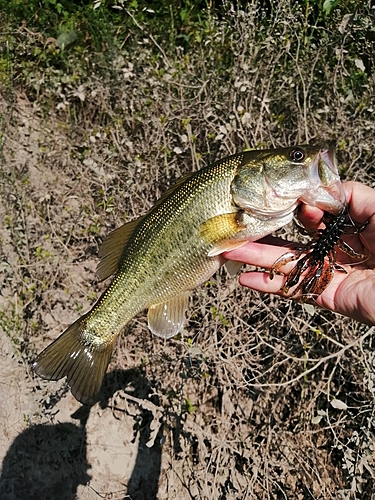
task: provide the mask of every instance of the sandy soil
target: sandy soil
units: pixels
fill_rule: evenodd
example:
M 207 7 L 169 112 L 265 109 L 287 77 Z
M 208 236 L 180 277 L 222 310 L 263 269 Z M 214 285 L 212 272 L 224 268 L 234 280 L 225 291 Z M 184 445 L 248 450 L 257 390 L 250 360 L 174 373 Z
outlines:
M 6 331 L 3 322 L 0 331 L 0 354 L 3 375 L 0 386 L 0 397 L 3 402 L 0 408 L 0 459 L 2 466 L 0 485 L 0 495 L 2 499 L 80 498 L 84 499 L 105 498 L 154 498 L 158 489 L 161 499 L 162 489 L 158 487 L 161 467 L 161 453 L 160 438 L 154 446 L 146 445 L 149 439 L 146 429 L 138 430 L 136 422 L 143 420 L 142 400 L 148 396 L 148 384 L 137 373 L 133 378 L 135 382 L 133 400 L 128 401 L 121 397 L 118 403 L 113 398 L 127 376 L 125 371 L 110 372 L 105 383 L 109 391 L 107 398 L 92 408 L 82 407 L 70 394 L 63 382 L 49 383 L 34 379 L 30 371 L 28 355 L 22 352 L 15 337 L 10 338 L 11 328 Z M 53 172 L 42 168 L 38 162 L 43 127 L 28 103 L 20 98 L 15 114 L 16 127 L 7 126 L 15 133 L 8 135 L 7 161 L 18 171 L 27 170 L 31 189 L 42 200 L 59 195 L 65 184 L 56 181 Z M 67 298 L 57 290 L 52 292 L 55 305 L 44 318 L 52 331 L 52 336 L 74 318 L 63 305 Z M 20 256 L 12 243 L 12 238 L 7 229 L 2 226 L 0 235 L 2 246 L 2 271 L 20 266 Z M 5 271 L 0 305 L 3 310 L 17 303 L 18 296 L 16 274 L 10 279 Z M 79 269 L 74 269 L 71 276 L 75 288 L 93 276 L 96 264 L 93 258 L 79 263 Z M 0 208 L 2 221 L 10 211 L 3 196 Z M 33 347 L 33 351 L 40 349 L 45 342 L 42 338 Z M 30 215 L 28 222 L 33 226 L 37 224 Z M 13 326 L 14 336 L 18 334 L 15 322 Z M 17 317 L 21 311 L 14 311 L 13 316 Z

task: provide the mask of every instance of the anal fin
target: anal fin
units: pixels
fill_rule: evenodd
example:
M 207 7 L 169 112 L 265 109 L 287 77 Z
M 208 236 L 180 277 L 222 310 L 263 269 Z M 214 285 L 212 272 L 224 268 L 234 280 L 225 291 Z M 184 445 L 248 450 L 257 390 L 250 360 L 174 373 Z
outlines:
M 176 296 L 165 302 L 150 306 L 148 313 L 148 325 L 151 332 L 157 336 L 168 339 L 176 335 L 183 327 L 185 319 L 185 313 L 188 307 L 189 295 L 188 291 Z

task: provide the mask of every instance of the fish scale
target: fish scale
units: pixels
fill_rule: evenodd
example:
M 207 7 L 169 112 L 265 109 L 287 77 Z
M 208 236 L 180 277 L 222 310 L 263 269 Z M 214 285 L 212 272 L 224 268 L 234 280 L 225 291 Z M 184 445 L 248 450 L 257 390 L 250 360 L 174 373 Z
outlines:
M 66 376 L 74 396 L 83 403 L 92 403 L 99 392 L 115 342 L 127 323 L 142 310 L 148 309 L 148 325 L 153 333 L 165 338 L 174 337 L 183 327 L 190 291 L 211 277 L 226 260 L 220 254 L 271 233 L 290 222 L 299 203 L 309 203 L 335 214 L 341 210 L 345 199 L 339 177 L 333 149 L 303 145 L 290 148 L 248 151 L 228 157 L 183 178 L 170 188 L 146 215 L 117 229 L 105 239 L 99 252 L 98 274 L 101 280 L 114 275 L 112 282 L 94 306 L 65 331 L 60 337 L 39 354 L 33 365 L 36 373 L 47 379 L 55 380 Z
M 219 258 L 208 258 L 209 244 L 198 238 L 197 232 L 203 221 L 224 211 L 233 210 L 226 195 L 232 179 L 225 171 L 225 178 L 222 172 L 228 165 L 223 165 L 209 172 L 200 171 L 191 179 L 179 188 L 173 195 L 142 221 L 124 250 L 124 259 L 111 285 L 89 314 L 88 319 L 103 323 L 97 326 L 102 330 L 104 323 L 110 336 L 117 335 L 126 323 L 139 312 L 154 303 L 158 303 L 181 291 L 181 277 L 185 282 L 186 289 L 194 288 L 207 279 L 219 268 Z M 186 223 L 193 227 L 190 233 L 186 231 Z M 111 310 L 116 310 L 116 316 L 112 319 L 110 314 Z M 216 199 L 222 199 L 220 206 L 215 206 Z M 159 282 L 159 275 L 163 275 L 163 283 Z M 157 274 L 153 273 L 153 268 L 157 268 Z M 217 179 L 221 179 L 221 188 Z M 199 212 L 195 209 L 199 205 Z

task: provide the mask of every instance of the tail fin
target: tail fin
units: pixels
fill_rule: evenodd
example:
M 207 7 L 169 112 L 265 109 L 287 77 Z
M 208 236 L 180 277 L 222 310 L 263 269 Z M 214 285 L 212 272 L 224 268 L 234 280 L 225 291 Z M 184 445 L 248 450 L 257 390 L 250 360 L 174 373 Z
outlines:
M 113 348 L 114 342 L 110 343 L 104 343 L 102 347 L 86 341 L 83 336 L 86 314 L 74 323 L 58 338 L 41 352 L 33 363 L 33 368 L 37 375 L 49 380 L 57 380 L 66 376 L 73 395 L 78 401 L 84 404 L 90 404 L 94 402 L 99 391 L 102 385 L 103 379 L 109 363 Z

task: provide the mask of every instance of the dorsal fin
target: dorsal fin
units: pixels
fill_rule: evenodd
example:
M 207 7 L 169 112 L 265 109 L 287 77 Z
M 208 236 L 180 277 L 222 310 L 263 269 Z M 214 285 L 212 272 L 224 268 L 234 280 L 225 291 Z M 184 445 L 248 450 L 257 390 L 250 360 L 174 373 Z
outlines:
M 106 279 L 116 272 L 119 266 L 122 252 L 131 235 L 139 223 L 153 210 L 157 207 L 189 178 L 194 174 L 192 173 L 188 173 L 179 178 L 176 183 L 169 187 L 167 190 L 146 214 L 118 228 L 109 234 L 103 241 L 98 254 L 100 261 L 98 264 L 96 272 L 100 282 Z
M 125 246 L 134 230 L 144 217 L 143 216 L 128 223 L 127 223 L 113 231 L 104 239 L 98 253 L 100 260 L 96 271 L 99 281 L 102 281 L 106 279 L 117 271 L 122 253 Z

